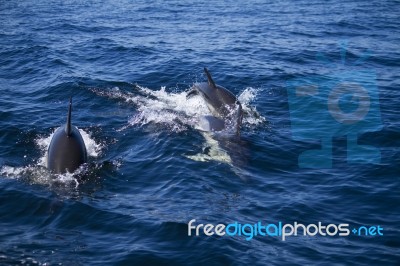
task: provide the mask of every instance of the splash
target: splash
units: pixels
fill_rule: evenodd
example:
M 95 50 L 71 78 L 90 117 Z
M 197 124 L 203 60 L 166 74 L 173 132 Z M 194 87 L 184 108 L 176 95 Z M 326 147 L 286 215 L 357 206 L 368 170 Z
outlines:
M 114 99 L 118 99 L 128 103 L 135 105 L 137 109 L 137 113 L 132 116 L 128 122 L 129 126 L 137 126 L 156 125 L 170 130 L 174 132 L 180 132 L 192 129 L 197 129 L 198 123 L 202 116 L 212 115 L 203 99 L 199 96 L 194 96 L 186 99 L 187 91 L 177 92 L 168 92 L 164 86 L 158 90 L 154 90 L 136 85 L 134 88 L 135 92 L 131 92 L 122 90 L 117 87 L 104 91 L 93 89 L 91 90 L 98 95 Z M 243 121 L 243 126 L 257 126 L 265 122 L 265 118 L 260 115 L 252 104 L 256 100 L 259 90 L 254 88 L 249 87 L 240 93 L 238 98 L 242 105 L 245 115 Z M 121 131 L 127 128 L 126 125 L 119 130 Z
M 256 107 L 251 105 L 255 100 L 256 99 L 259 92 L 261 92 L 261 89 L 256 89 L 251 87 L 247 87 L 244 91 L 242 91 L 238 97 L 238 100 L 241 102 L 244 114 L 245 114 L 243 118 L 243 125 L 246 126 L 251 127 L 258 126 L 262 124 L 266 121 L 265 117 L 261 116 L 256 109 Z
M 22 167 L 4 166 L 0 168 L 0 175 L 13 179 L 18 179 L 32 184 L 36 184 L 61 187 L 67 187 L 78 188 L 79 183 L 74 175 L 78 172 L 82 171 L 81 167 L 73 173 L 70 173 L 53 175 L 44 167 L 38 163 Z
M 198 116 L 208 114 L 208 110 L 207 107 L 200 97 L 195 97 L 188 99 L 186 97 L 187 93 L 185 92 L 176 93 L 172 92 L 167 92 L 164 87 L 157 91 L 153 91 L 143 87 L 139 87 L 141 91 L 150 96 L 144 100 L 136 102 L 139 103 L 138 107 L 138 113 L 128 122 L 132 127 L 137 125 L 142 126 L 150 124 L 154 124 L 161 125 L 170 129 L 175 132 L 181 132 L 195 126 Z

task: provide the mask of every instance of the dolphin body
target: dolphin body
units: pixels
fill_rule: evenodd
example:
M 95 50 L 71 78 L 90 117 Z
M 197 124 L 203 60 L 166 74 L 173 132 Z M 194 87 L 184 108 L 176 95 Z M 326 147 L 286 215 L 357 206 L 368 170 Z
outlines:
M 85 144 L 83 139 L 79 131 L 76 127 L 71 124 L 72 99 L 70 97 L 69 108 L 67 118 L 67 123 L 63 126 L 59 127 L 54 134 L 51 140 L 50 144 L 48 148 L 47 159 L 47 168 L 53 172 L 53 173 L 60 174 L 68 172 L 72 173 L 82 164 L 87 162 L 87 152 Z
M 198 94 L 202 96 L 213 116 L 205 116 L 201 117 L 199 123 L 201 128 L 207 131 L 220 131 L 226 129 L 229 124 L 233 125 L 236 134 L 240 135 L 240 127 L 242 122 L 243 112 L 241 104 L 233 93 L 225 88 L 218 85 L 214 82 L 207 68 L 203 68 L 209 82 L 198 83 L 194 84 L 193 88 L 187 95 L 187 97 Z

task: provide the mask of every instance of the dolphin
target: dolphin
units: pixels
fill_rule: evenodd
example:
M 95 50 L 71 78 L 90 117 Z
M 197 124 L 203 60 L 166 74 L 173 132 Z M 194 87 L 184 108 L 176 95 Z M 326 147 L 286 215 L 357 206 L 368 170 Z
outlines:
M 241 104 L 233 93 L 223 87 L 216 84 L 213 79 L 207 68 L 203 68 L 209 82 L 198 83 L 194 84 L 191 91 L 187 95 L 188 98 L 194 95 L 201 95 L 207 105 L 213 116 L 204 116 L 200 118 L 200 126 L 207 131 L 220 131 L 226 128 L 228 124 L 233 123 L 237 135 L 239 135 L 243 116 L 243 112 Z
M 51 140 L 50 144 L 48 148 L 47 157 L 47 168 L 54 173 L 59 174 L 66 173 L 67 171 L 72 173 L 81 165 L 87 162 L 87 152 L 85 144 L 83 139 L 79 131 L 76 127 L 71 124 L 72 98 L 70 98 L 66 124 L 58 128 L 55 132 Z

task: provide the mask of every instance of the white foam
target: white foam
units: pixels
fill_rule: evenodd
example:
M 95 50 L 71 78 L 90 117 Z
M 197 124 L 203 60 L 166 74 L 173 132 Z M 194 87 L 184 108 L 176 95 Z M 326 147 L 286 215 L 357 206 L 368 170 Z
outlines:
M 261 90 L 250 87 L 248 87 L 243 91 L 242 91 L 238 97 L 238 100 L 241 102 L 243 110 L 245 114 L 243 118 L 243 124 L 249 126 L 256 126 L 260 125 L 266 121 L 265 117 L 262 116 L 257 112 L 256 107 L 251 105 L 251 104 L 256 98 L 258 94 Z
M 56 128 L 49 136 L 45 137 L 40 137 L 36 139 L 36 143 L 39 148 L 41 151 L 42 156 L 40 157 L 38 161 L 38 165 L 41 166 L 46 167 L 47 163 L 47 153 L 48 147 L 50 144 L 52 138 L 56 130 Z
M 103 146 L 101 143 L 97 143 L 92 137 L 91 135 L 82 129 L 79 129 L 80 132 L 84 141 L 87 150 L 87 154 L 90 156 L 95 158 L 99 156 L 100 155 L 103 148 Z
M 195 125 L 196 119 L 199 115 L 210 114 L 204 102 L 200 97 L 194 97 L 186 98 L 188 92 L 173 93 L 175 92 L 167 92 L 164 86 L 159 90 L 154 91 L 143 87 L 138 87 L 142 93 L 149 96 L 136 97 L 128 96 L 128 99 L 136 104 L 139 112 L 128 121 L 131 126 L 138 125 L 142 126 L 148 124 L 153 123 L 166 126 L 176 132 L 184 131 Z
M 15 167 L 7 166 L 2 166 L 4 167 L 0 168 L 0 174 L 11 178 L 15 178 L 19 176 L 24 173 L 24 168 L 20 167 L 19 168 Z
M 250 104 L 256 97 L 259 91 L 260 90 L 251 87 L 247 87 L 246 89 L 242 91 L 238 97 L 238 99 L 242 104 L 246 106 Z
M 53 175 L 45 168 L 37 165 L 30 165 L 28 166 L 20 167 L 4 166 L 0 168 L 0 175 L 13 179 L 20 179 L 25 180 L 30 183 L 46 185 L 57 185 L 61 184 L 63 186 L 69 186 L 71 185 L 76 188 L 79 184 L 78 180 L 74 176 L 77 172 L 81 171 L 80 169 L 72 173 Z

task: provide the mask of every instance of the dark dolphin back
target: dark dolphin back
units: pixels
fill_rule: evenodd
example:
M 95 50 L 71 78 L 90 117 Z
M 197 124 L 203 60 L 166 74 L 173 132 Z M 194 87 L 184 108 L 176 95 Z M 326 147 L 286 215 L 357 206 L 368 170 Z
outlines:
M 235 104 L 237 100 L 236 96 L 230 91 L 223 87 L 216 85 L 216 84 L 212 78 L 211 74 L 210 73 L 207 68 L 204 68 L 204 71 L 207 77 L 208 81 L 208 91 L 214 91 L 220 99 L 226 104 Z
M 211 126 L 208 126 L 216 131 L 220 128 L 225 126 L 226 123 L 221 124 L 219 119 L 229 120 L 235 124 L 236 128 L 236 134 L 239 135 L 241 122 L 242 122 L 243 112 L 241 104 L 233 93 L 225 88 L 220 86 L 215 83 L 209 71 L 204 67 L 204 71 L 207 77 L 208 82 L 198 83 L 194 84 L 193 90 L 188 93 L 188 97 L 189 96 L 200 93 L 203 98 L 206 102 L 210 110 L 217 119 L 207 118 L 202 119 L 206 122 Z
M 87 161 L 87 153 L 85 144 L 83 139 L 78 129 L 72 126 L 69 137 L 66 133 L 66 129 L 65 126 L 59 128 L 54 134 L 48 149 L 47 164 L 48 167 L 52 172 L 57 173 L 74 172 L 81 165 Z
M 235 95 L 230 91 L 225 88 L 220 86 L 215 83 L 209 71 L 204 67 L 204 71 L 207 77 L 208 81 L 207 83 L 204 82 L 195 84 L 195 87 L 199 93 L 200 92 L 207 103 L 211 108 L 209 109 L 215 110 L 216 113 L 213 115 L 217 115 L 222 118 L 226 116 L 233 111 L 228 109 L 235 109 L 238 101 Z
M 72 103 L 72 99 L 70 98 L 68 114 L 67 115 L 67 121 L 65 125 L 57 129 L 53 136 L 48 149 L 47 160 L 47 166 L 52 172 L 57 173 L 74 172 L 82 164 L 87 162 L 87 153 L 85 144 L 83 139 L 78 129 L 72 125 L 71 118 Z

